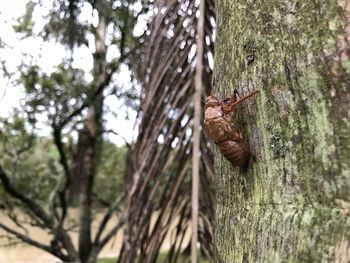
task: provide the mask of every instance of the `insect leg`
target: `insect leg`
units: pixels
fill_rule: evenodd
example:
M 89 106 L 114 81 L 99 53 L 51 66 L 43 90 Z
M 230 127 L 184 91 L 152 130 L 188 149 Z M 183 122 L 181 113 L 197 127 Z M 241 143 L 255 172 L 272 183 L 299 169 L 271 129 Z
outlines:
M 232 107 L 245 100 L 250 97 L 259 92 L 259 90 L 255 91 L 248 95 L 238 100 L 236 98 L 235 100 L 231 106 Z M 235 94 L 231 97 L 236 96 L 236 92 Z M 238 95 L 238 92 L 237 93 Z

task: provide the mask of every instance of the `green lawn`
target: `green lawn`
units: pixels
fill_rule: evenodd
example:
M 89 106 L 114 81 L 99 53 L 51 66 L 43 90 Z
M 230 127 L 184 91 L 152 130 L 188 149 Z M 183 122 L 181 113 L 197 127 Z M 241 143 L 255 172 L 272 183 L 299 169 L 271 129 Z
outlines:
M 116 261 L 116 259 L 114 258 L 101 258 L 97 260 L 97 263 L 115 263 Z

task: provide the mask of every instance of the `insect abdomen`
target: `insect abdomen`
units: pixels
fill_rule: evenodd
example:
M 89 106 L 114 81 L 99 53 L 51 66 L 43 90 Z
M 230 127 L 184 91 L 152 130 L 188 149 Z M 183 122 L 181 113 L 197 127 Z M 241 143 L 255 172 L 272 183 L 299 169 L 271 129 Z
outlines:
M 242 141 L 225 140 L 217 144 L 224 157 L 234 165 L 241 167 L 245 167 L 247 163 L 249 158 L 249 149 L 247 145 Z

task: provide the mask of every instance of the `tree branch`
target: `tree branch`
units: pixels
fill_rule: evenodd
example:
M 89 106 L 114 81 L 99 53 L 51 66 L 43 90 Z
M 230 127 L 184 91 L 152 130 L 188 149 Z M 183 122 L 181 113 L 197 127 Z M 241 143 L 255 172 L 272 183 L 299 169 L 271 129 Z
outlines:
M 0 179 L 6 192 L 12 196 L 13 197 L 20 201 L 27 207 L 40 219 L 41 219 L 48 228 L 52 228 L 53 224 L 52 220 L 46 212 L 34 201 L 23 194 L 22 193 L 19 189 L 15 188 L 10 182 L 8 177 L 3 169 L 1 165 L 0 166 Z
M 113 204 L 110 205 L 110 207 L 105 214 L 99 226 L 99 228 L 97 232 L 95 237 L 94 244 L 97 245 L 100 243 L 100 239 L 103 232 L 107 224 L 111 217 L 112 217 L 113 213 L 120 203 L 124 198 L 124 196 L 122 196 L 119 200 L 115 200 Z
M 129 148 L 131 148 L 131 146 L 123 136 L 111 129 L 107 130 L 105 132 L 114 134 L 115 135 L 120 137 L 125 143 L 125 145 Z
M 51 192 L 50 197 L 52 204 L 51 209 L 52 207 L 52 211 L 54 211 L 54 200 L 57 194 L 58 193 L 61 206 L 62 210 L 62 214 L 60 220 L 59 218 L 60 225 L 62 225 L 67 213 L 67 207 L 66 192 L 69 187 L 71 181 L 70 170 L 62 141 L 61 134 L 61 128 L 57 127 L 53 124 L 53 130 L 54 142 L 59 153 L 60 157 L 60 162 L 64 170 L 65 180 L 65 185 L 62 190 L 61 187 L 62 183 L 63 185 L 63 178 L 60 178 L 58 183 L 53 191 Z
M 72 243 L 68 234 L 64 232 L 62 228 L 63 224 L 63 217 L 61 217 L 61 220 L 58 226 L 55 224 L 52 216 L 48 215 L 46 211 L 38 204 L 33 200 L 24 195 L 21 191 L 11 184 L 8 177 L 0 164 L 0 179 L 5 190 L 9 194 L 14 198 L 18 200 L 26 206 L 29 210 L 31 212 L 39 219 L 44 223 L 39 225 L 43 228 L 47 228 L 51 230 L 55 235 L 55 239 L 58 238 L 62 243 L 69 254 L 69 257 L 75 256 L 75 252 L 74 247 Z M 60 251 L 56 251 L 52 254 L 59 256 Z
M 118 231 L 125 223 L 126 222 L 125 218 L 121 218 L 117 224 L 115 226 L 99 243 L 99 247 L 103 248 L 108 242 Z
M 18 239 L 26 243 L 41 249 L 50 253 L 56 256 L 65 261 L 69 261 L 70 258 L 67 256 L 63 254 L 58 250 L 54 250 L 51 246 L 41 243 L 31 238 L 27 235 L 24 235 L 19 232 L 16 231 L 1 223 L 0 224 L 0 228 L 13 235 Z

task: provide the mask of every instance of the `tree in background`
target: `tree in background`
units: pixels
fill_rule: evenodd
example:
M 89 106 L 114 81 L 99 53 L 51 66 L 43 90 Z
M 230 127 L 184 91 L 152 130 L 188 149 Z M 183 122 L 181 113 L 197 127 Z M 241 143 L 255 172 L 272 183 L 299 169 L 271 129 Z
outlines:
M 240 104 L 235 122 L 243 127 L 245 138 L 249 143 L 253 156 L 246 171 L 233 166 L 216 151 L 216 190 L 217 194 L 215 243 L 218 262 L 348 262 L 350 258 L 350 228 L 349 219 L 350 175 L 350 113 L 349 109 L 350 101 L 350 6 L 349 1 L 259 1 L 228 1 L 218 0 L 217 4 L 218 24 L 215 65 L 215 87 L 212 94 L 224 97 L 232 94 L 235 88 L 242 97 L 255 90 L 261 90 L 257 97 Z
M 127 100 L 133 97 L 133 92 L 122 92 L 116 83 L 115 75 L 123 64 L 132 67 L 134 59 L 133 55 L 138 46 L 133 30 L 139 16 L 148 10 L 147 3 L 136 1 L 94 1 L 72 0 L 68 1 L 53 1 L 51 10 L 47 17 L 49 21 L 38 36 L 45 40 L 54 39 L 66 47 L 72 55 L 64 59 L 54 72 L 48 73 L 33 62 L 24 61 L 20 68 L 21 75 L 17 85 L 24 88 L 26 95 L 21 113 L 8 119 L 1 129 L 11 128 L 8 134 L 1 134 L 15 141 L 14 144 L 7 144 L 5 153 L 17 165 L 7 166 L 3 157 L 0 164 L 1 185 L 6 194 L 7 198 L 11 198 L 26 216 L 23 220 L 9 212 L 9 216 L 16 225 L 23 229 L 26 223 L 45 230 L 51 235 L 50 243 L 44 243 L 29 236 L 25 232 L 0 223 L 0 227 L 19 240 L 47 251 L 64 261 L 95 262 L 98 254 L 106 243 L 112 238 L 123 223 L 123 217 L 110 231 L 105 231 L 108 222 L 117 208 L 121 194 L 116 192 L 117 199 L 108 200 L 108 207 L 96 232 L 93 236 L 91 230 L 93 218 L 94 186 L 98 172 L 102 175 L 107 165 L 101 158 L 102 135 L 106 132 L 103 125 L 104 99 L 107 95 L 122 96 Z M 38 124 L 37 118 L 45 115 L 52 130 L 52 138 L 44 143 L 52 142 L 58 155 L 58 166 L 49 173 L 58 176 L 39 181 L 47 184 L 42 196 L 37 196 L 33 190 L 25 191 L 32 183 L 27 184 L 23 179 L 38 178 L 43 173 L 37 173 L 39 167 L 32 163 L 26 166 L 26 171 L 18 171 L 17 163 L 25 164 L 14 158 L 27 155 L 29 161 L 30 156 L 41 144 L 34 134 Z M 19 19 L 19 23 L 15 29 L 25 37 L 32 37 L 35 22 L 32 18 L 34 10 L 44 3 L 28 1 L 26 15 Z M 68 207 L 73 199 L 77 199 L 79 210 L 79 243 L 76 249 L 68 232 L 73 227 L 68 221 Z M 86 46 L 91 52 L 93 63 L 92 72 L 88 73 L 73 66 L 73 53 L 82 46 Z M 88 19 L 81 16 L 82 9 L 90 9 L 90 15 Z M 95 200 L 101 201 L 102 197 L 95 192 Z M 6 61 L 2 67 L 4 75 L 6 72 Z M 47 197 L 48 203 L 42 202 Z M 16 178 L 20 174 L 25 177 Z M 118 50 L 113 54 L 112 49 Z M 17 140 L 24 145 L 17 144 Z M 110 195 L 106 198 L 111 199 Z
M 27 96 L 24 107 L 24 127 L 35 127 L 38 115 L 47 113 L 53 133 L 53 140 L 58 156 L 58 177 L 47 187 L 50 202 L 47 207 L 38 200 L 22 193 L 9 179 L 9 168 L 3 167 L 0 171 L 0 177 L 6 192 L 21 204 L 30 217 L 33 224 L 47 230 L 53 237 L 50 244 L 42 244 L 2 224 L 1 227 L 29 244 L 39 247 L 66 261 L 94 262 L 100 250 L 125 222 L 123 248 L 118 258 L 119 262 L 133 262 L 138 258 L 144 262 L 154 262 L 167 235 L 172 236 L 167 260 L 174 263 L 181 256 L 188 257 L 190 245 L 185 238 L 190 229 L 191 214 L 190 203 L 194 105 L 193 100 L 197 46 L 196 42 L 198 2 L 192 1 L 156 1 L 150 6 L 154 12 L 145 35 L 141 36 L 137 44 L 131 32 L 138 16 L 148 10 L 147 2 L 141 0 L 142 8 L 137 14 L 134 10 L 138 1 L 71 1 L 55 1 L 52 13 L 48 16 L 50 20 L 41 36 L 45 39 L 53 37 L 66 46 L 73 55 L 61 63 L 53 73 L 47 73 L 36 65 L 23 65 L 21 80 L 25 87 Z M 104 97 L 109 94 L 122 95 L 128 99 L 133 98 L 134 94 L 121 91 L 114 86 L 114 74 L 124 64 L 129 65 L 143 86 L 141 97 L 139 135 L 134 145 L 127 145 L 125 177 L 128 183 L 125 209 L 119 215 L 119 222 L 107 233 L 103 232 L 118 204 L 108 196 L 96 196 L 106 181 L 99 184 L 93 184 L 98 177 L 111 172 L 107 161 L 101 151 L 102 135 L 105 131 L 103 123 Z M 213 171 L 213 158 L 206 134 L 202 133 L 200 148 L 200 197 L 198 234 L 201 251 L 209 258 L 213 258 L 213 224 L 214 208 L 212 175 Z M 203 61 L 202 71 L 203 81 L 203 99 L 211 91 L 212 62 L 214 51 L 215 10 L 213 1 L 206 1 L 204 14 Z M 92 81 L 87 80 L 88 73 L 73 67 L 74 51 L 85 45 L 92 49 L 93 60 Z M 67 222 L 68 205 L 73 201 L 77 201 L 80 215 L 77 223 L 79 227 L 79 246 L 75 248 L 68 233 L 71 227 Z M 93 239 L 91 232 L 93 200 L 109 206 Z M 27 15 L 21 18 L 17 30 L 31 37 L 33 24 L 31 18 L 34 7 L 31 1 L 27 7 Z M 82 22 L 80 11 L 89 5 L 95 23 Z M 110 59 L 108 53 L 114 47 L 118 47 L 119 51 L 115 58 Z

